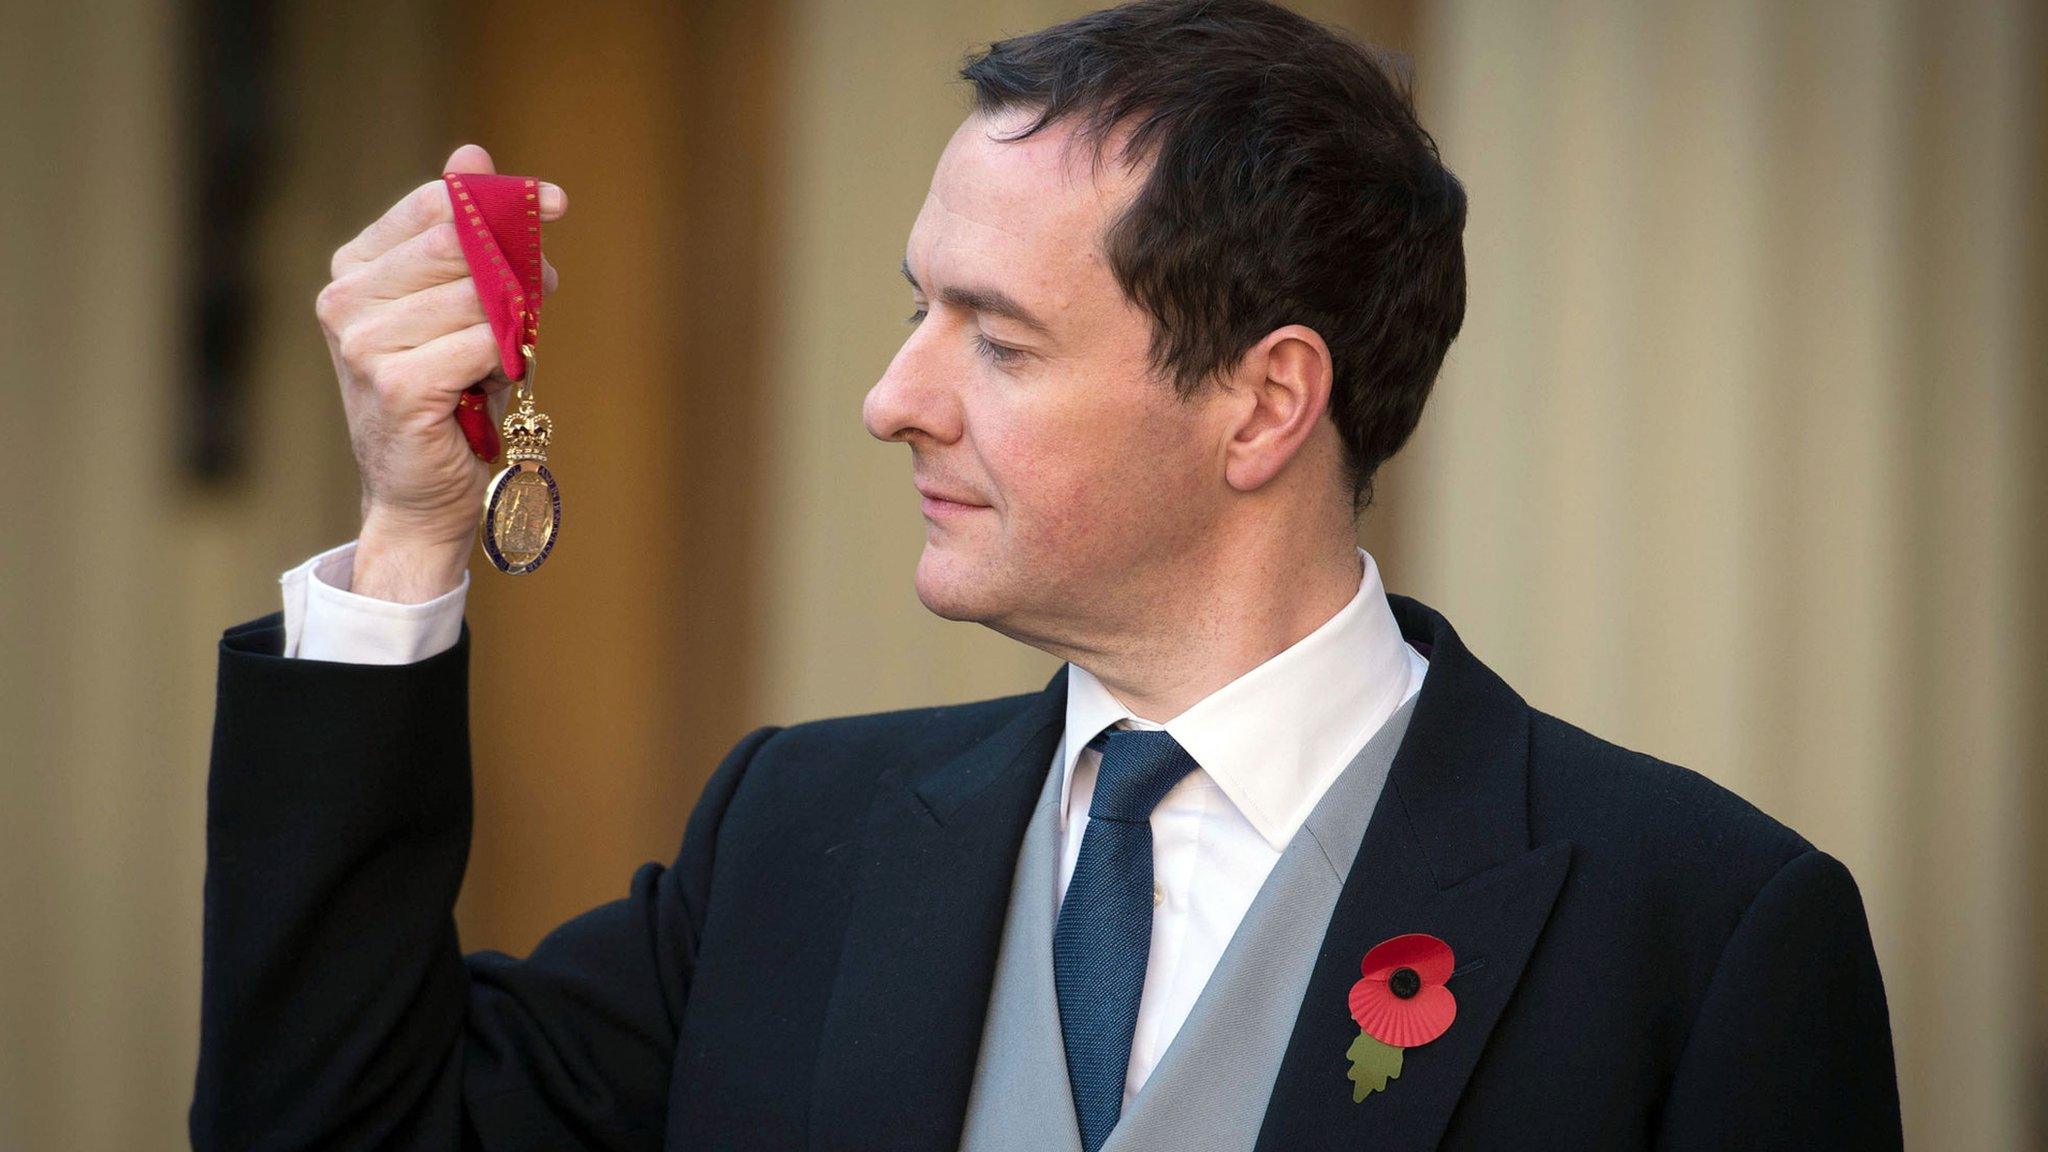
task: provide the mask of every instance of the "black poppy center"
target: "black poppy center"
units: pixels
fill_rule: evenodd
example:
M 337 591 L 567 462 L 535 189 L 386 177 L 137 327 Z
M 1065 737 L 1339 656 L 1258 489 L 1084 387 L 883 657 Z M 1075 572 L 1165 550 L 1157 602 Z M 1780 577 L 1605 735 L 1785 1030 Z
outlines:
M 1402 967 L 1394 970 L 1389 977 L 1389 988 L 1396 997 L 1404 999 L 1412 998 L 1419 992 L 1421 985 L 1420 977 L 1412 968 Z

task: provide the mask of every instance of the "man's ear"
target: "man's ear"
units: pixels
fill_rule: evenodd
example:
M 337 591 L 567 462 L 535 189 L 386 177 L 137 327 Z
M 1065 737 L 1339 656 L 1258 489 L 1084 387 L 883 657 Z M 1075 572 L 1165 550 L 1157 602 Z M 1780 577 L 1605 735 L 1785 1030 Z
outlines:
M 1327 413 L 1334 369 L 1326 344 L 1314 330 L 1298 324 L 1277 328 L 1244 355 L 1233 377 L 1225 454 L 1226 481 L 1235 489 L 1248 492 L 1266 485 L 1295 459 Z

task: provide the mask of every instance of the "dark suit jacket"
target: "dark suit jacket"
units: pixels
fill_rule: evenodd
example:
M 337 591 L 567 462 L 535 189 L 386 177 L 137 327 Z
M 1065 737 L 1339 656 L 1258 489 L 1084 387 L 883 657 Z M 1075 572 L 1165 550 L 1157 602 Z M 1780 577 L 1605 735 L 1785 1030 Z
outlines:
M 620 899 L 562 924 L 526 957 L 460 952 L 451 913 L 467 855 L 471 815 L 466 685 L 468 642 L 412 666 L 360 666 L 282 659 L 276 615 L 231 629 L 223 639 L 209 796 L 201 1055 L 189 1127 L 197 1149 L 949 1149 L 959 1141 L 1015 858 L 1063 725 L 1065 674 L 1020 697 L 754 730 L 711 775 L 671 864 L 643 864 Z M 1257 1150 L 1897 1148 L 1902 1140 L 1885 997 L 1857 888 L 1841 863 L 1701 775 L 1604 742 L 1529 705 L 1470 653 L 1436 610 L 1394 594 L 1400 629 L 1432 662 L 1390 776 L 1331 920 L 1264 1119 Z M 1345 1000 L 1369 946 L 1408 931 L 1436 934 L 1455 948 L 1457 1020 L 1380 1093 L 1354 1104 L 1345 1053 L 1357 1033 Z

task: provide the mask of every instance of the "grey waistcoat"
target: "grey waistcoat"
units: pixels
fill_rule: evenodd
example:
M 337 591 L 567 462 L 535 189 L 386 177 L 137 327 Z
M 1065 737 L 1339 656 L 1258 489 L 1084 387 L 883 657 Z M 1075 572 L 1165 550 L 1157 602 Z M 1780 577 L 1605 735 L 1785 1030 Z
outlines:
M 1102 1152 L 1252 1149 L 1328 923 L 1416 703 L 1412 697 L 1395 711 L 1327 790 L 1274 865 L 1183 1024 L 1142 1088 L 1126 1107 Z M 1050 770 L 1020 851 L 960 1147 L 971 1152 L 1080 1152 L 1081 1146 L 1067 1072 L 1054 983 L 1051 944 L 1056 915 L 1062 773 Z

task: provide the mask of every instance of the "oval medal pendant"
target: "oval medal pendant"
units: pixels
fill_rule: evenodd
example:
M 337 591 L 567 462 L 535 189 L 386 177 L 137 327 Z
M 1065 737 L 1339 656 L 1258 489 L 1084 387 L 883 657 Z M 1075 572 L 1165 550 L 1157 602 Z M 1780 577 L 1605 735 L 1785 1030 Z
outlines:
M 498 570 L 513 575 L 526 574 L 537 568 L 549 555 L 560 523 L 560 501 L 558 485 L 544 463 L 532 460 L 516 461 L 496 475 L 488 486 L 481 528 L 483 551 Z
M 547 558 L 557 535 L 561 517 L 559 489 L 544 460 L 553 429 L 550 417 L 535 410 L 530 392 L 521 398 L 519 410 L 507 413 L 501 428 L 509 464 L 492 479 L 486 491 L 479 529 L 483 550 L 494 566 L 507 574 L 517 575 L 532 572 Z

